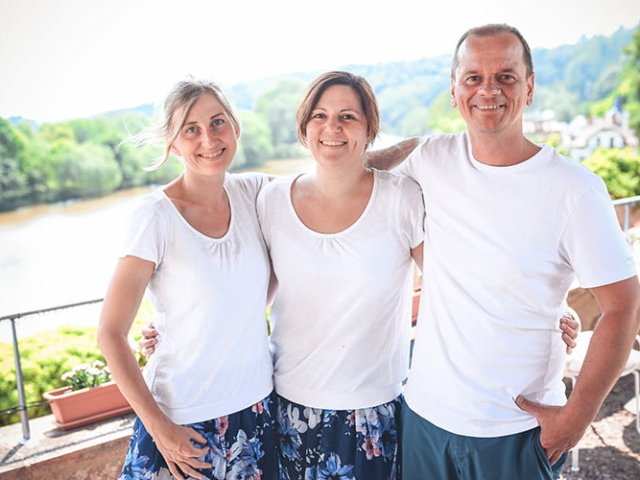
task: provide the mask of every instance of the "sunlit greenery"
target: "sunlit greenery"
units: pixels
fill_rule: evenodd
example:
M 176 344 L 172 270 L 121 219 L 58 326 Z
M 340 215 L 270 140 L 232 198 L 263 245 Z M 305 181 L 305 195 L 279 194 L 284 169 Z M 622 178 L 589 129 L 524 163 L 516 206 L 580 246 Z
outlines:
M 42 393 L 68 385 L 61 377 L 68 371 L 81 364 L 90 364 L 97 360 L 105 361 L 99 350 L 96 339 L 97 327 L 84 328 L 68 326 L 56 330 L 44 332 L 19 341 L 21 362 L 29 416 L 33 418 L 50 414 L 50 408 L 43 400 Z M 11 344 L 0 342 L 0 412 L 6 412 L 16 408 L 19 404 L 14 361 L 13 348 Z M 145 300 L 135 320 L 130 334 L 132 350 L 136 350 L 142 327 L 148 323 L 151 316 L 150 305 Z M 20 422 L 19 411 L 0 415 L 0 426 Z M 144 357 L 138 355 L 139 365 L 145 365 Z

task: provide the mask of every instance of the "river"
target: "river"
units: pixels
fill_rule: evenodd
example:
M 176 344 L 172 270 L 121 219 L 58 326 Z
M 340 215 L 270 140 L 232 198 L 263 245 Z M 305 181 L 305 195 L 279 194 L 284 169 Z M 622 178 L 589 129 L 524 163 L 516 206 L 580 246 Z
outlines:
M 51 205 L 41 205 L 24 208 L 18 211 L 0 214 L 0 316 L 37 310 L 90 300 L 103 298 L 119 253 L 124 229 L 131 213 L 141 198 L 150 189 L 137 189 L 117 193 L 100 199 Z M 22 338 L 64 323 L 96 325 L 99 305 L 95 307 L 84 307 L 38 318 L 25 318 L 19 322 L 18 334 Z M 303 160 L 268 162 L 263 171 L 279 175 L 304 171 L 310 167 L 310 159 Z M 10 341 L 9 322 L 1 322 L 0 327 L 0 341 Z

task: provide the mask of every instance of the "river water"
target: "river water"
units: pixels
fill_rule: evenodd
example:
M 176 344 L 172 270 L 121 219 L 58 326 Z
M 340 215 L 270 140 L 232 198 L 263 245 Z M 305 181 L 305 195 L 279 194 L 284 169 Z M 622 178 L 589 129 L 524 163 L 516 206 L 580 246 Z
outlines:
M 115 194 L 95 200 L 29 207 L 13 212 L 0 214 L 0 317 L 102 298 L 105 292 L 119 254 L 123 233 L 131 213 L 140 200 L 151 189 L 136 189 Z M 22 318 L 18 323 L 18 337 L 23 338 L 63 324 L 96 325 L 101 303 L 94 306 L 65 310 L 59 313 Z M 269 162 L 262 171 L 278 175 L 307 171 L 313 163 L 310 159 Z M 0 342 L 10 342 L 10 321 L 0 322 Z
M 137 189 L 112 195 L 101 199 L 64 204 L 46 205 L 25 208 L 15 212 L 0 214 L 0 316 L 36 310 L 101 298 L 104 294 L 119 252 L 124 228 L 131 212 L 148 189 Z M 37 330 L 36 325 L 44 326 L 44 316 L 42 322 L 37 319 L 22 319 L 18 331 L 22 337 Z M 86 322 L 95 324 L 95 307 L 67 311 L 61 316 L 67 318 L 80 313 L 87 317 Z M 51 328 L 65 319 L 51 320 L 60 314 L 46 316 L 46 324 Z M 0 341 L 6 341 L 7 322 L 3 322 L 0 331 Z

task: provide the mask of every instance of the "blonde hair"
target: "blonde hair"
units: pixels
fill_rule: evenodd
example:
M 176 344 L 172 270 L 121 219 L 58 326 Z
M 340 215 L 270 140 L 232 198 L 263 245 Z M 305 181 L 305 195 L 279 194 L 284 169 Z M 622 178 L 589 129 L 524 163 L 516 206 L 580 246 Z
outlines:
M 165 144 L 164 154 L 153 163 L 147 170 L 154 170 L 160 168 L 167 160 L 171 152 L 171 146 L 176 139 L 194 103 L 202 96 L 208 94 L 213 95 L 221 104 L 238 137 L 241 132 L 241 121 L 221 88 L 216 82 L 209 80 L 188 79 L 176 83 L 164 100 L 162 111 L 162 116 L 158 123 L 133 138 L 134 144 L 138 145 L 150 143 L 162 139 Z M 180 118 L 176 117 L 180 111 Z

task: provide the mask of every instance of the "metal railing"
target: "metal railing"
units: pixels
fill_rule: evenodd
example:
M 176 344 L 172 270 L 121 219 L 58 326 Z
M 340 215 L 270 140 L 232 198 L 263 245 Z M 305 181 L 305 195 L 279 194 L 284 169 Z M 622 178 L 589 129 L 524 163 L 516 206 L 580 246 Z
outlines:
M 103 298 L 87 301 L 27 312 L 13 314 L 0 317 L 0 322 L 7 321 L 11 322 L 11 332 L 14 356 L 16 379 L 19 401 L 18 410 L 21 418 L 22 432 L 23 436 L 20 443 L 23 444 L 30 439 L 30 433 L 28 409 L 26 398 L 19 346 L 16 325 L 16 321 L 22 318 L 63 310 L 88 305 L 99 303 L 103 301 Z
M 620 206 L 624 207 L 624 218 L 622 226 L 624 232 L 628 231 L 630 227 L 630 222 L 631 206 L 635 204 L 640 202 L 640 196 L 636 196 L 634 197 L 630 197 L 613 201 L 613 205 L 616 207 Z

